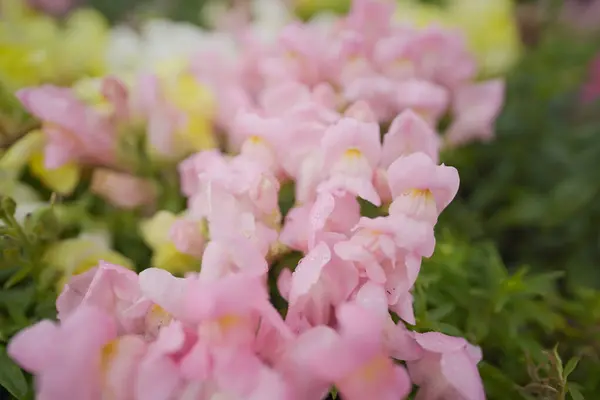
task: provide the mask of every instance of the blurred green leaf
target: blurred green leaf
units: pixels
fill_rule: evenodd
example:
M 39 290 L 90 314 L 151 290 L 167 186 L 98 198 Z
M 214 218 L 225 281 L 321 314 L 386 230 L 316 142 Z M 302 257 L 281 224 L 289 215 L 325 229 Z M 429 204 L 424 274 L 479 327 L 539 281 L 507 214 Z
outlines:
M 24 375 L 20 368 L 9 358 L 4 346 L 0 346 L 0 385 L 6 389 L 12 396 L 19 400 L 24 399 L 28 391 L 28 386 Z
M 569 394 L 570 394 L 572 399 L 575 400 L 585 400 L 584 396 L 583 396 L 579 390 L 573 387 L 570 387 L 569 390 Z
M 564 368 L 564 378 L 567 379 L 575 369 L 580 359 L 579 357 L 574 357 L 576 358 L 572 358 L 569 360 Z

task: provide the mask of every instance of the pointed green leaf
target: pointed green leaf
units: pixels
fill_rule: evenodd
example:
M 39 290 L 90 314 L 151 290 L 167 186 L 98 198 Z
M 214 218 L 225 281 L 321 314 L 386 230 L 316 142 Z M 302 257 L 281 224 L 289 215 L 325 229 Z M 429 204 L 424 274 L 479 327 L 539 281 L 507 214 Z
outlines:
M 564 378 L 567 379 L 570 374 L 574 371 L 577 366 L 580 359 L 579 357 L 572 357 L 567 363 L 564 369 Z
M 570 387 L 569 390 L 569 394 L 570 394 L 572 399 L 575 400 L 585 400 L 585 399 L 582 393 L 578 389 L 574 387 Z

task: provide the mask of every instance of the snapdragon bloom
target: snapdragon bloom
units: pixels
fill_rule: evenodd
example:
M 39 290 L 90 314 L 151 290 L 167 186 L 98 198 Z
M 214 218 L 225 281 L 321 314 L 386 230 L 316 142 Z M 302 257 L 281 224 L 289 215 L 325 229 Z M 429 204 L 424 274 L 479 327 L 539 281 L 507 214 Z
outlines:
M 42 129 L 46 137 L 46 144 L 44 154 L 45 167 L 49 169 L 57 168 L 70 162 L 98 165 L 112 165 L 116 159 L 116 131 L 107 116 L 79 99 L 71 89 L 46 85 L 38 88 L 27 88 L 21 90 L 16 94 L 27 110 L 42 121 Z

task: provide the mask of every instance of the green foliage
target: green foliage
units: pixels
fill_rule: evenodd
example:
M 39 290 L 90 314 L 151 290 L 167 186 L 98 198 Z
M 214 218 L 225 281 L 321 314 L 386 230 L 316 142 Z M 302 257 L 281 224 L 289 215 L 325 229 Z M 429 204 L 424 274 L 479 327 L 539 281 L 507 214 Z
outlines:
M 0 346 L 0 386 L 5 388 L 12 396 L 18 400 L 24 399 L 26 396 L 29 390 L 28 384 L 22 371 L 8 356 L 4 346 Z
M 586 303 L 580 298 L 571 301 L 564 298 L 558 290 L 557 281 L 562 273 L 557 272 L 535 273 L 524 267 L 509 270 L 503 263 L 497 250 L 490 241 L 473 241 L 442 227 L 434 256 L 424 262 L 415 289 L 415 311 L 417 319 L 417 330 L 436 330 L 451 335 L 462 336 L 482 348 L 484 361 L 479 365 L 489 399 L 564 399 L 567 393 L 581 393 L 591 396 L 600 392 L 595 364 L 599 355 L 598 334 L 600 292 L 585 291 Z M 545 350 L 560 342 L 562 357 L 572 357 L 564 367 L 556 349 L 552 353 Z M 578 384 L 566 381 L 571 374 Z
M 18 331 L 44 317 L 55 318 L 55 311 L 54 307 L 55 295 L 51 287 L 55 281 L 56 276 L 47 268 L 42 260 L 45 246 L 55 241 L 60 233 L 60 229 L 52 206 L 41 208 L 26 217 L 23 224 L 18 223 L 14 217 L 15 205 L 11 198 L 0 197 L 0 218 L 3 223 L 0 227 L 0 280 L 1 287 L 0 292 L 0 341 L 5 341 Z
M 43 207 L 26 216 L 23 223 L 17 222 L 15 218 L 16 204 L 11 198 L 1 196 L 0 201 L 0 290 L 0 342 L 5 343 L 17 332 L 44 318 L 54 319 L 56 315 L 55 304 L 56 296 L 52 286 L 56 277 L 45 266 L 41 258 L 45 247 L 56 240 L 61 230 L 53 206 Z M 0 348 L 0 383 L 15 399 L 23 399 L 31 394 L 29 385 L 22 371 L 7 355 L 4 344 Z
M 208 0 L 124 0 L 120 1 L 110 0 L 90 0 L 89 5 L 102 12 L 111 23 L 118 23 L 124 21 L 130 20 L 141 15 L 153 16 L 194 23 L 202 25 L 206 22 L 202 18 L 202 9 Z M 222 2 L 223 0 L 217 0 Z
M 37 124 L 25 111 L 16 98 L 1 82 L 0 84 L 0 148 L 4 148 L 15 141 L 19 137 L 35 127 Z
M 583 105 L 579 99 L 579 90 L 584 79 L 588 63 L 596 48 L 593 44 L 558 32 L 552 32 L 545 35 L 537 48 L 533 49 L 508 79 L 507 103 L 497 125 L 497 139 L 488 144 L 475 145 L 446 153 L 444 161 L 457 167 L 461 174 L 461 191 L 451 214 L 445 217 L 475 238 L 483 234 L 498 243 L 502 257 L 510 265 L 529 264 L 547 270 L 565 270 L 570 286 L 586 285 L 600 289 L 600 252 L 598 230 L 600 218 L 600 171 L 597 167 L 600 156 L 600 104 Z

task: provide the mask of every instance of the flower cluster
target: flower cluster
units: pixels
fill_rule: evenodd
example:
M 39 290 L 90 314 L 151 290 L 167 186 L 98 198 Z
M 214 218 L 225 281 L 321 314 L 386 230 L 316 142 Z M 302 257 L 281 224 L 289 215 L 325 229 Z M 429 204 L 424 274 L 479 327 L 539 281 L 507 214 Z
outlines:
M 392 24 L 393 6 L 382 0 L 355 0 L 348 16 L 323 23 L 291 23 L 271 42 L 257 40 L 245 29 L 231 33 L 236 51 L 225 54 L 215 47 L 202 48 L 189 64 L 161 65 L 158 71 L 140 71 L 136 76 L 85 81 L 72 88 L 45 87 L 22 89 L 17 95 L 28 109 L 43 121 L 43 161 L 46 168 L 93 167 L 92 190 L 119 207 L 155 211 L 157 187 L 144 168 L 178 162 L 181 191 L 187 199 L 187 209 L 177 216 L 163 209 L 141 225 L 144 238 L 154 252 L 153 267 L 139 272 L 105 262 L 69 279 L 57 301 L 59 323 L 43 321 L 17 334 L 8 347 L 9 355 L 35 376 L 39 398 L 116 399 L 321 399 L 334 387 L 344 399 L 405 399 L 417 384 L 419 399 L 481 399 L 485 398 L 477 367 L 482 352 L 463 339 L 434 332 L 419 333 L 406 327 L 416 324 L 411 295 L 423 258 L 432 256 L 435 246 L 434 227 L 440 214 L 458 193 L 458 171 L 438 162 L 442 141 L 436 127 L 447 114 L 453 114 L 446 140 L 455 144 L 475 137 L 488 138 L 502 101 L 502 81 L 475 82 L 476 65 L 457 34 L 438 28 L 418 29 Z M 132 162 L 133 153 L 122 154 L 122 143 L 142 135 L 146 144 L 143 162 Z M 294 184 L 295 202 L 290 210 L 280 207 L 281 187 Z M 290 250 L 304 254 L 299 264 L 272 268 Z M 379 211 L 376 217 L 361 216 L 361 207 L 369 203 Z M 276 308 L 271 301 L 276 294 L 288 305 Z

